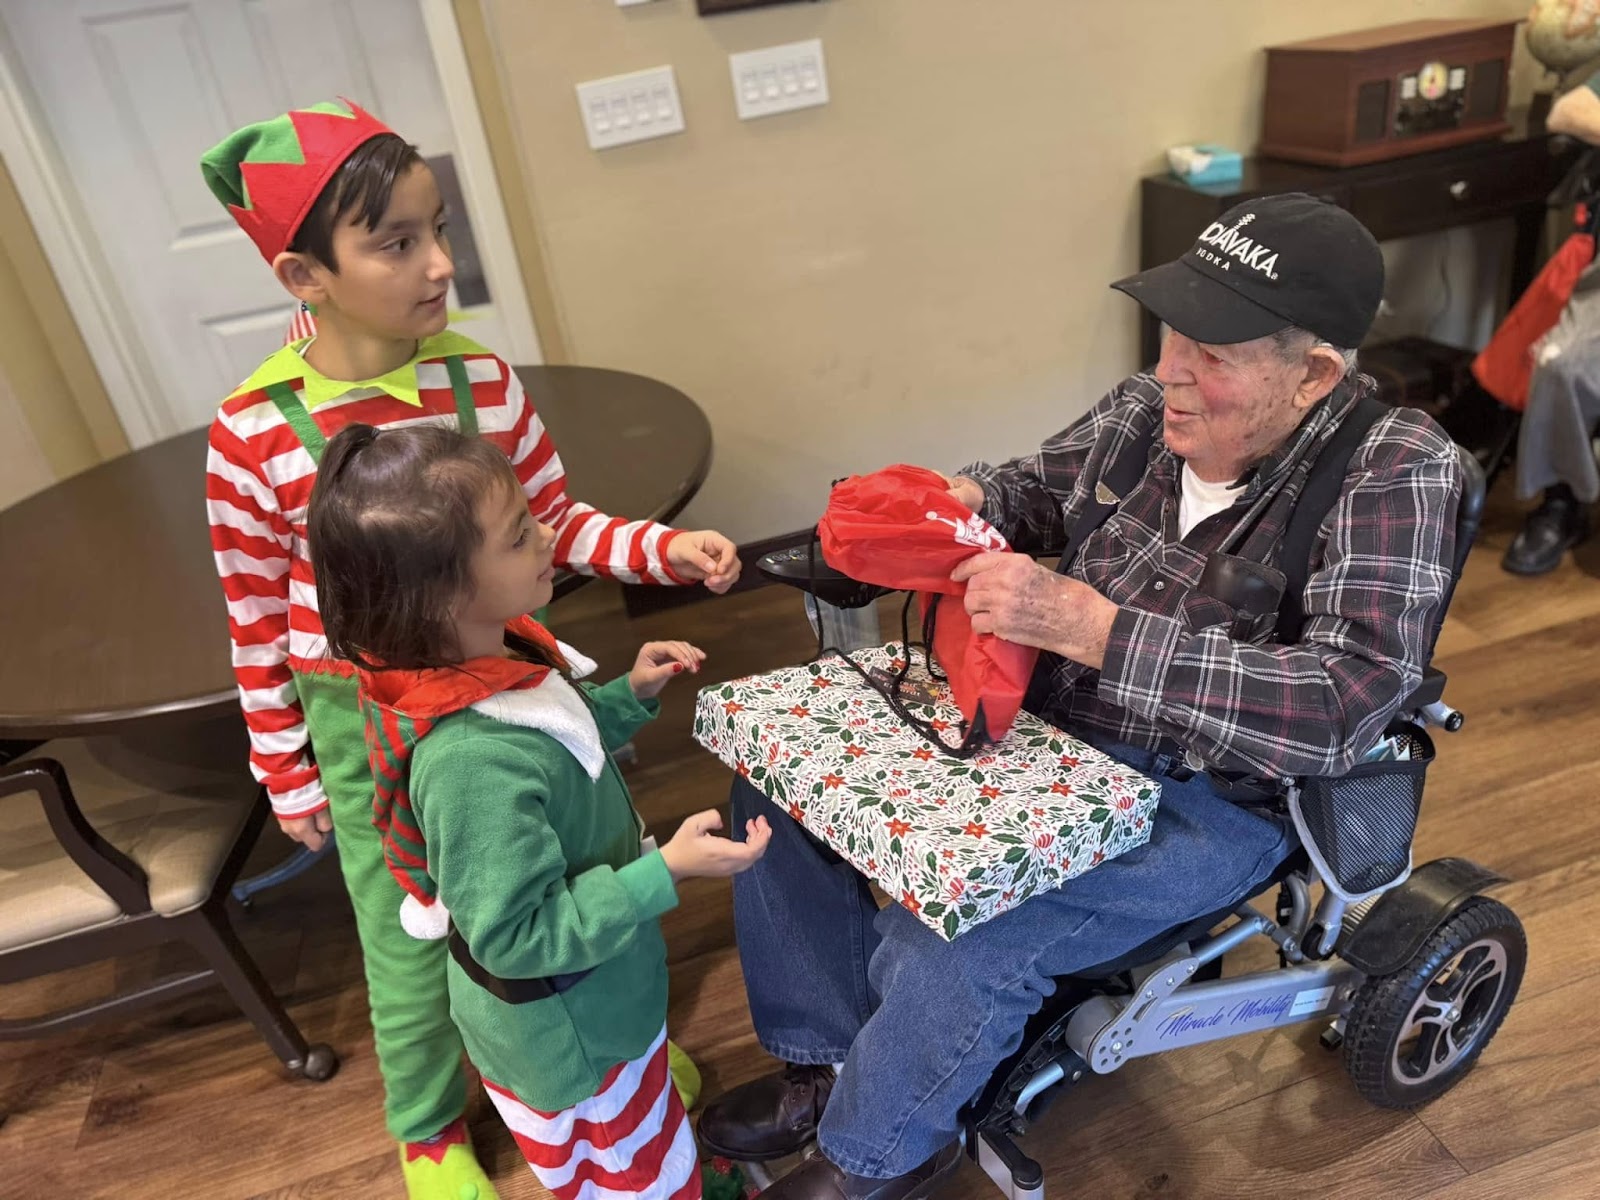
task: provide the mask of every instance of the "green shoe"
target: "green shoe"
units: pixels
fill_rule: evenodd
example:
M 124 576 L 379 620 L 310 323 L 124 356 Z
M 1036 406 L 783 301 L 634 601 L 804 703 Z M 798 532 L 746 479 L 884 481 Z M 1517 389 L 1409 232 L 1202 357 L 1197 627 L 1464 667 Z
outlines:
M 467 1134 L 464 1120 L 457 1120 L 436 1138 L 423 1143 L 403 1143 L 399 1148 L 408 1200 L 498 1200 L 498 1194 L 477 1160 Z
M 683 1050 L 669 1039 L 667 1045 L 670 1072 L 676 1089 L 686 1112 L 693 1109 L 702 1088 L 701 1076 L 695 1064 Z

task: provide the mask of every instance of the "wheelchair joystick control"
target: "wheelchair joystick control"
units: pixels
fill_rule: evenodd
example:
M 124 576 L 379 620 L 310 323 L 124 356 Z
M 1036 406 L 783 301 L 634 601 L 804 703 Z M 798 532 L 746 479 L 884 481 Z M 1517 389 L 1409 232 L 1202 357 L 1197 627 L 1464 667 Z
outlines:
M 820 547 L 814 537 L 810 544 L 804 543 L 771 552 L 758 559 L 757 568 L 769 579 L 797 588 L 834 607 L 849 609 L 865 607 L 890 590 L 855 580 L 827 564 L 824 560 Z
M 808 618 L 824 644 L 848 652 L 883 644 L 874 602 L 890 589 L 860 582 L 827 565 L 814 538 L 810 542 L 767 553 L 758 560 L 757 567 L 765 577 L 805 591 L 805 606 Z

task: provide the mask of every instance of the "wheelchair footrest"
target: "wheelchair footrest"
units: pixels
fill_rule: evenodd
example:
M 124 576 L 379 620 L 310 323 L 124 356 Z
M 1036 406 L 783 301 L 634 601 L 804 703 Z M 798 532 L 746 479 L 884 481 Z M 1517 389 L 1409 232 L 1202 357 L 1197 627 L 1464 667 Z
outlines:
M 1029 1157 L 1015 1144 L 1010 1135 L 1000 1130 L 978 1130 L 969 1125 L 967 1132 L 967 1152 L 1009 1200 L 1040 1200 L 1043 1194 L 1044 1173 L 1041 1165 Z

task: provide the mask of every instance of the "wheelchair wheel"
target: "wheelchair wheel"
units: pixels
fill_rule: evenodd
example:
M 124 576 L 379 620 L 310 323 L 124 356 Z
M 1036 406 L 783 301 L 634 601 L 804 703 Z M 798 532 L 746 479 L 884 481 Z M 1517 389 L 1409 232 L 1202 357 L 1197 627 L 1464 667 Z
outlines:
M 1345 1063 L 1359 1093 L 1376 1106 L 1408 1110 L 1427 1103 L 1450 1089 L 1469 1071 L 1502 1022 L 1518 991 L 1526 961 L 1526 938 L 1518 917 L 1501 903 L 1480 896 L 1470 899 L 1436 930 L 1407 964 L 1392 974 L 1369 979 L 1355 995 L 1347 1022 L 1344 1045 Z

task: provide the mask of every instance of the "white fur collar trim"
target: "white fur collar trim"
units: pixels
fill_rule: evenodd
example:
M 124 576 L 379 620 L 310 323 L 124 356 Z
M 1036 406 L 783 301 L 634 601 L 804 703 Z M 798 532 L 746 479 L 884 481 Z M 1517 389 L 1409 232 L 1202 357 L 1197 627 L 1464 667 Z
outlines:
M 498 693 L 471 705 L 473 710 L 498 721 L 544 731 L 561 743 L 577 759 L 591 779 L 598 779 L 604 768 L 606 754 L 598 728 L 586 703 L 558 672 L 551 671 L 537 686 Z M 592 672 L 596 664 L 580 655 L 576 656 L 587 669 L 574 660 L 575 651 L 562 645 L 562 652 L 575 671 Z
M 594 661 L 564 642 L 557 639 L 557 646 L 560 652 L 571 668 L 573 679 L 582 679 L 594 673 L 598 666 Z

